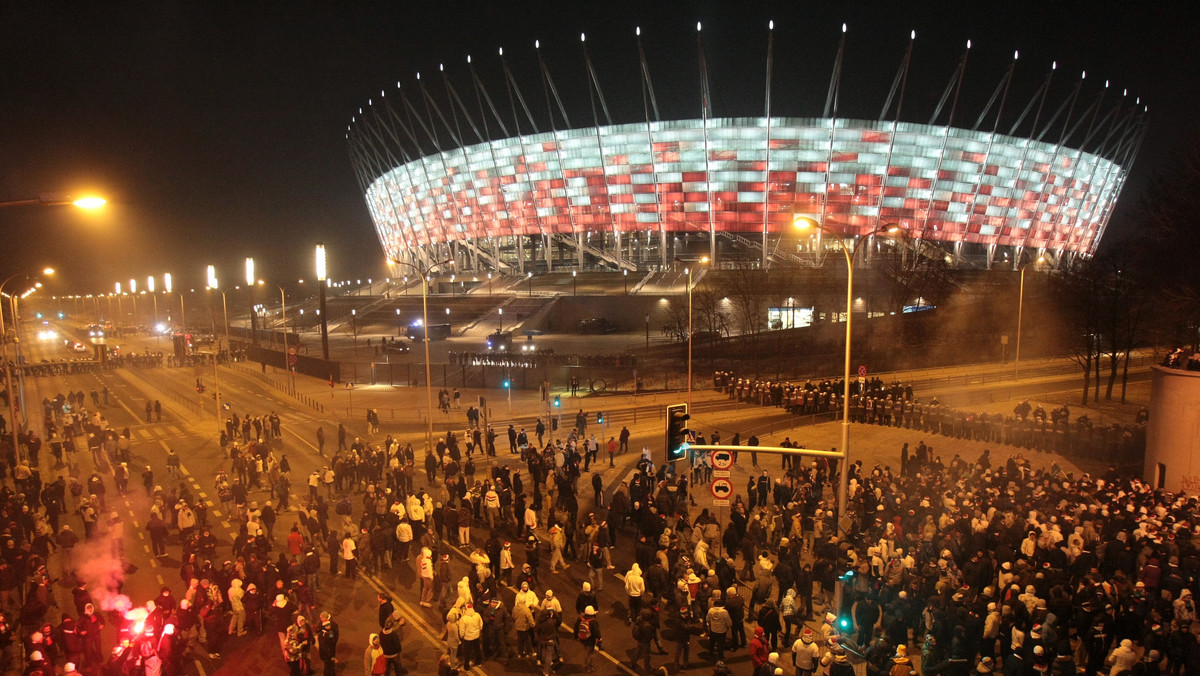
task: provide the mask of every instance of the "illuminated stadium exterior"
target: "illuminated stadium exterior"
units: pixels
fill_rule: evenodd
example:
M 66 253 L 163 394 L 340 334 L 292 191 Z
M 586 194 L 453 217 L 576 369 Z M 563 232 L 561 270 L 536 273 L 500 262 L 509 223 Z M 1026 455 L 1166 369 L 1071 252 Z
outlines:
M 739 259 L 769 264 L 813 264 L 812 250 L 831 245 L 815 237 L 797 238 L 793 218 L 804 214 L 841 235 L 866 235 L 897 223 L 913 239 L 938 244 L 956 266 L 991 267 L 1005 257 L 1014 266 L 1025 251 L 1050 252 L 1056 260 L 1095 252 L 1144 132 L 1144 112 L 1123 102 L 1104 109 L 1102 95 L 1088 106 L 1077 87 L 1067 106 L 1044 105 L 1049 78 L 1008 133 L 1000 133 L 996 94 L 971 129 L 936 123 L 942 104 L 929 124 L 837 118 L 835 111 L 841 58 L 840 50 L 824 118 L 713 118 L 705 94 L 699 118 L 665 121 L 647 120 L 507 135 L 503 120 L 472 68 L 473 94 L 481 103 L 473 118 L 451 84 L 440 109 L 423 85 L 413 98 L 431 103 L 423 119 L 403 91 L 369 103 L 348 128 L 351 153 L 375 227 L 388 259 L 426 261 L 455 257 L 461 269 L 543 271 L 556 266 L 646 270 L 663 265 L 692 246 L 720 262 Z M 593 95 L 605 103 L 588 59 Z M 543 63 L 543 84 L 558 97 Z M 1007 93 L 1011 68 L 996 90 Z M 516 84 L 505 64 L 510 99 Z M 1011 133 L 1032 122 L 1029 136 Z M 945 91 L 961 85 L 961 69 Z M 1052 124 L 1060 140 L 1044 139 Z M 473 129 L 477 142 L 460 143 Z M 482 102 L 488 101 L 493 117 L 487 120 Z M 907 73 L 907 56 L 896 81 Z

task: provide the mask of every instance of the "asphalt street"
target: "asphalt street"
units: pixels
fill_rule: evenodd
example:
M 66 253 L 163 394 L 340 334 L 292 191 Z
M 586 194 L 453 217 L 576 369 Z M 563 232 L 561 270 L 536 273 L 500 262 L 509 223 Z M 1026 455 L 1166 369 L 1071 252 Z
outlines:
M 286 455 L 292 467 L 293 506 L 305 497 L 305 477 L 329 461 L 316 452 L 315 431 L 323 424 L 328 440 L 327 453 L 336 449 L 336 424 L 344 421 L 352 435 L 379 443 L 388 433 L 416 447 L 418 462 L 423 455 L 424 388 L 361 387 L 349 392 L 309 378 L 297 377 L 294 391 L 301 397 L 289 397 L 286 376 L 245 363 L 219 368 L 122 368 L 75 375 L 27 377 L 24 396 L 40 424 L 40 401 L 62 392 L 108 390 L 109 403 L 100 410 L 115 429 L 129 428 L 133 440 L 130 489 L 127 496 L 114 495 L 110 467 L 95 467 L 88 453 L 78 453 L 77 475 L 82 479 L 99 470 L 109 487 L 108 507 L 124 520 L 124 555 L 130 566 L 121 590 L 137 605 L 154 596 L 165 583 L 179 593 L 184 589 L 179 576 L 181 544 L 173 534 L 166 559 L 152 558 L 145 524 L 150 502 L 140 483 L 141 470 L 149 464 L 159 485 L 167 481 L 165 460 L 169 448 L 182 458 L 183 480 L 208 505 L 219 556 L 229 556 L 236 531 L 215 495 L 214 477 L 230 464 L 217 441 L 219 425 L 214 395 L 219 386 L 223 408 L 220 420 L 232 414 L 259 416 L 275 412 L 281 417 L 283 436 L 275 455 Z M 386 593 L 408 620 L 402 661 L 411 673 L 433 673 L 443 648 L 442 622 L 436 610 L 419 607 L 415 559 L 378 573 L 330 579 L 323 565 L 317 597 L 317 608 L 330 611 L 341 628 L 338 674 L 358 674 L 368 634 L 377 631 L 377 593 Z M 661 450 L 663 429 L 658 408 L 681 400 L 683 393 L 574 399 L 563 392 L 563 423 L 570 426 L 575 410 L 606 410 L 611 423 L 603 432 L 611 437 L 626 423 L 632 431 L 631 452 L 617 457 L 616 467 L 599 466 L 608 493 L 630 475 L 642 445 Z M 786 434 L 814 449 L 837 445 L 841 425 L 832 421 L 796 429 L 795 420 L 773 408 L 741 405 L 700 386 L 697 377 L 695 425 L 706 432 L 721 428 L 727 441 L 733 430 L 765 429 L 763 444 L 777 442 Z M 255 673 L 268 675 L 288 673 L 276 638 L 269 633 L 228 639 L 216 661 L 197 651 L 193 662 L 196 673 Z M 625 674 L 635 646 L 625 625 L 625 597 L 619 575 L 598 594 L 605 646 L 597 667 L 601 674 Z M 855 425 L 856 455 L 868 464 L 897 462 L 900 443 L 917 441 L 913 431 Z M 499 435 L 497 462 L 519 465 L 508 453 L 503 431 L 510 421 L 531 431 L 544 405 L 533 392 L 516 392 L 511 409 L 493 399 L 491 417 Z M 541 574 L 564 605 L 564 622 L 574 624 L 574 600 L 587 576 L 584 564 L 576 563 L 558 575 Z M 365 421 L 347 415 L 371 407 L 407 410 L 409 418 L 384 419 L 378 434 L 369 435 Z M 476 674 L 541 673 L 533 660 L 512 659 L 504 663 L 493 661 L 471 670 Z M 24 347 L 29 363 L 73 356 L 61 343 L 28 341 Z M 732 479 L 737 493 L 749 477 L 779 461 L 760 457 L 761 468 L 750 465 L 750 455 L 742 453 Z M 582 649 L 564 630 L 565 674 L 581 670 Z M 168 350 L 169 342 L 145 337 L 121 340 L 122 351 Z M 632 540 L 626 533 L 614 553 L 615 574 L 626 570 L 633 560 Z M 466 575 L 469 551 L 450 546 L 453 580 Z M 466 429 L 462 410 L 437 419 L 437 429 Z M 708 674 L 707 654 L 693 647 L 693 667 L 684 673 Z M 280 541 L 296 520 L 288 514 L 280 514 L 273 533 Z M 591 509 L 590 476 L 582 478 L 581 512 Z M 52 480 L 64 470 L 52 468 L 48 453 L 42 454 L 43 479 Z M 157 401 L 162 403 L 162 420 L 146 421 L 145 407 Z M 707 485 L 693 490 L 701 506 L 712 504 Z M 745 651 L 729 657 L 731 664 L 749 668 Z M 476 527 L 472 532 L 474 543 L 481 546 L 488 531 Z M 69 587 L 57 586 L 59 603 L 70 603 Z M 269 500 L 266 490 L 255 490 L 250 500 Z M 1048 466 L 1057 456 L 1034 459 L 1037 466 Z M 489 464 L 480 461 L 476 476 L 485 477 Z M 195 391 L 197 378 L 207 386 L 203 396 Z M 73 514 L 65 521 L 81 529 L 79 517 Z M 962 446 L 965 458 L 979 450 Z M 509 589 L 503 600 L 510 607 L 513 590 Z M 668 660 L 656 654 L 655 666 Z M 418 488 L 425 473 L 418 472 Z

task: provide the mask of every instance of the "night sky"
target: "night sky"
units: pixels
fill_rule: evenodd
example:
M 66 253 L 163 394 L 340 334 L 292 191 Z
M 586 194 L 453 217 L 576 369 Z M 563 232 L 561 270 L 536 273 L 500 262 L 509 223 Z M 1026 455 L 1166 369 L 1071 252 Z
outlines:
M 332 278 L 383 277 L 382 255 L 350 161 L 344 133 L 351 117 L 382 89 L 413 85 L 419 70 L 441 98 L 440 62 L 459 92 L 471 92 L 464 61 L 469 53 L 494 98 L 506 100 L 497 53 L 500 46 L 545 130 L 546 112 L 532 44 L 537 38 L 575 126 L 592 123 L 579 38 L 582 31 L 616 122 L 640 121 L 643 110 L 633 27 L 640 26 L 663 117 L 700 117 L 695 23 L 701 20 L 716 116 L 762 115 L 768 19 L 775 20 L 774 115 L 820 116 L 843 21 L 849 25 L 839 115 L 876 118 L 913 29 L 917 37 L 903 120 L 927 122 L 969 38 L 974 42 L 955 125 L 971 126 L 1018 49 L 1020 58 L 1001 129 L 1007 129 L 1057 59 L 1051 106 L 1063 101 L 1086 69 L 1085 101 L 1111 81 L 1110 102 L 1126 88 L 1150 107 L 1150 130 L 1106 241 L 1135 233 L 1130 214 L 1142 188 L 1197 138 L 1200 24 L 1186 2 L 827 3 L 791 2 L 401 2 L 2 2 L 0 22 L 0 202 L 43 194 L 104 194 L 112 203 L 101 215 L 64 208 L 0 208 L 0 270 L 5 276 L 51 264 L 61 271 L 51 293 L 110 291 L 115 282 L 171 271 L 178 287 L 202 287 L 205 264 L 216 263 L 224 287 L 243 279 L 242 258 L 255 256 L 259 276 L 271 282 L 312 277 L 312 245 L 326 241 Z

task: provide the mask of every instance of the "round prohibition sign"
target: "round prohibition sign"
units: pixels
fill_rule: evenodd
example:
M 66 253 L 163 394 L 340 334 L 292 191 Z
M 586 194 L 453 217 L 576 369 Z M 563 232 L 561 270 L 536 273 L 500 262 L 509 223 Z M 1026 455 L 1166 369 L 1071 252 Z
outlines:
M 726 470 L 730 469 L 733 463 L 733 452 L 724 450 L 718 450 L 710 452 L 710 462 L 712 467 L 717 470 Z
M 725 499 L 730 497 L 733 491 L 733 486 L 730 480 L 725 478 L 717 478 L 712 481 L 710 488 L 712 495 L 716 498 L 721 499 Z

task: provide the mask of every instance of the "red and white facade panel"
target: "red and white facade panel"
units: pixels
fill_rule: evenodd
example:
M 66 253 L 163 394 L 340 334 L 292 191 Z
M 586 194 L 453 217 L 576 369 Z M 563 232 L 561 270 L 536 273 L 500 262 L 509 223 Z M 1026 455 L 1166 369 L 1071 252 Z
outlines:
M 898 223 L 915 236 L 942 241 L 1091 253 L 1118 194 L 1125 171 L 1109 159 L 1072 148 L 991 133 L 917 124 L 820 119 L 771 119 L 710 119 L 688 120 L 567 130 L 498 140 L 430 155 L 394 168 L 371 182 L 365 198 L 389 258 L 430 243 L 480 238 L 621 231 L 780 233 L 789 229 L 795 214 L 809 215 L 847 234 L 865 234 L 885 224 Z

